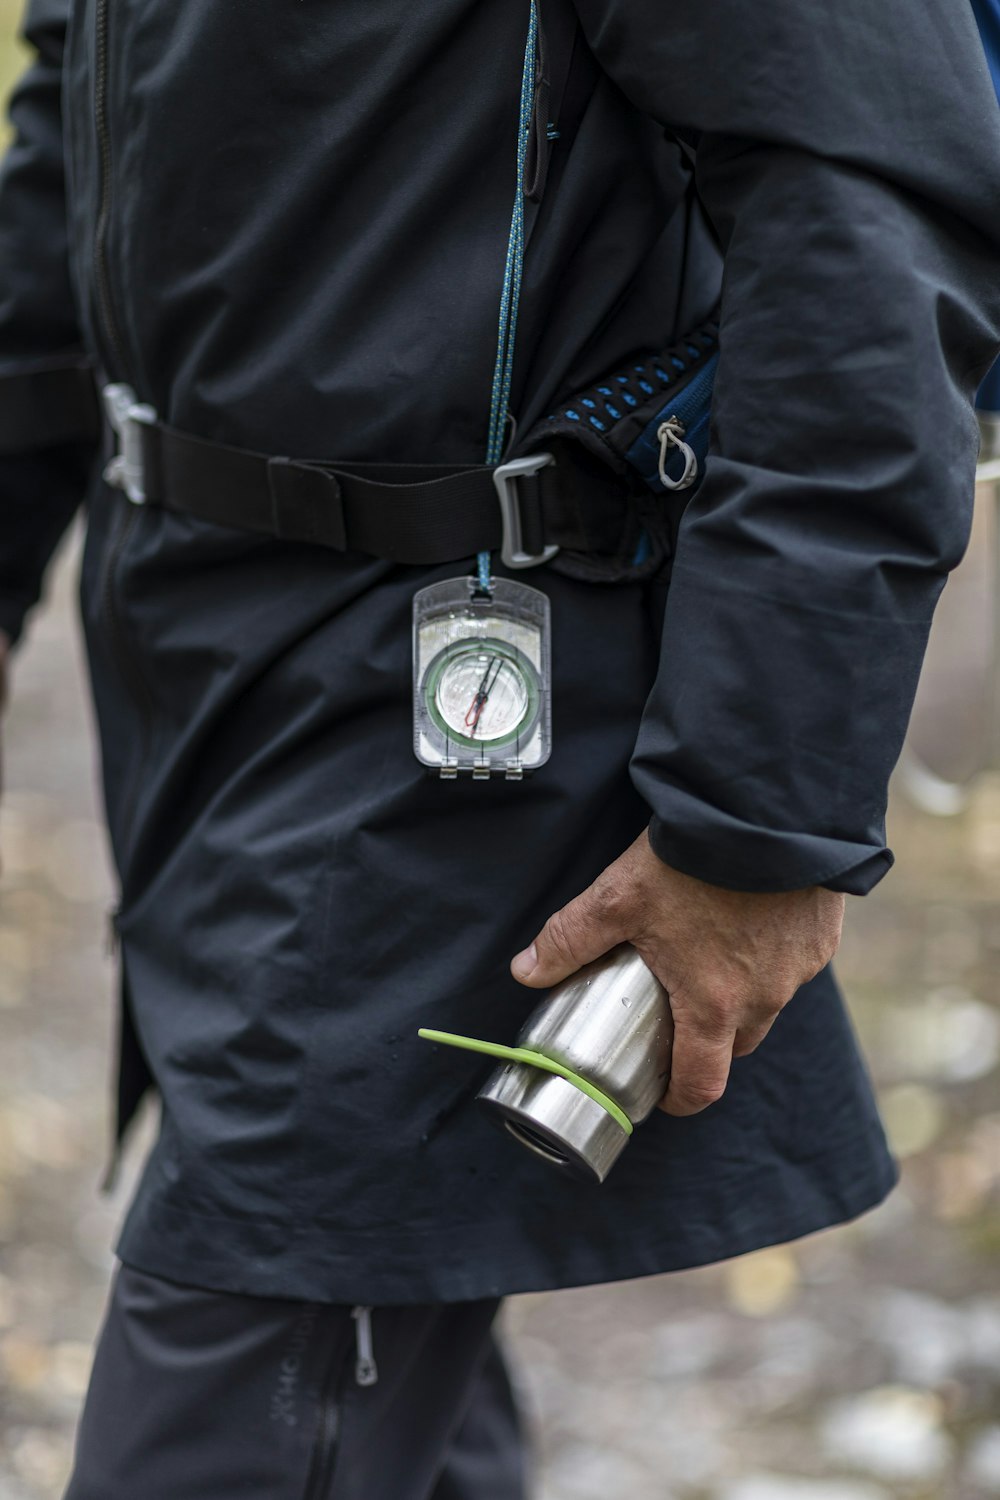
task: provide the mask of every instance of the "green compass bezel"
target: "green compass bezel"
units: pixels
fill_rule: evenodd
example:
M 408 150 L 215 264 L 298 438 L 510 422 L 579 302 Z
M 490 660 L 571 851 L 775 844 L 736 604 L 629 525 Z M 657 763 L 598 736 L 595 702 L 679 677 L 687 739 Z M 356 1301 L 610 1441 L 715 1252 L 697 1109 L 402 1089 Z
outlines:
M 463 748 L 488 752 L 528 740 L 539 722 L 542 703 L 541 685 L 538 670 L 527 654 L 513 644 L 492 636 L 469 636 L 447 644 L 428 663 L 421 685 L 422 698 L 432 725 L 445 740 Z M 447 723 L 437 704 L 437 690 L 446 669 L 457 659 L 472 652 L 480 653 L 485 650 L 506 659 L 519 671 L 527 687 L 528 703 L 525 714 L 515 729 L 498 738 L 479 738 L 463 735 Z

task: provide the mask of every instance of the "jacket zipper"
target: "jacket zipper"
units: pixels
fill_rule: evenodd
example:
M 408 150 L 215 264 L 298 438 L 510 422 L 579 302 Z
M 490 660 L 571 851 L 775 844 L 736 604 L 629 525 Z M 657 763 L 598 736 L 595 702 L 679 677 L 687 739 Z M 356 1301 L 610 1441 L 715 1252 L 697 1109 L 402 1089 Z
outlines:
M 102 583 L 101 610 L 106 626 L 112 653 L 126 687 L 130 690 L 138 713 L 139 731 L 135 765 L 125 790 L 121 821 L 121 872 L 123 880 L 130 846 L 141 772 L 148 753 L 153 706 L 147 683 L 133 653 L 121 617 L 118 597 L 121 560 L 136 519 L 137 507 L 120 497 L 114 502 L 123 512 L 115 533 L 105 565 Z
M 105 346 L 105 354 L 111 356 L 109 375 L 135 383 L 131 378 L 128 359 L 115 314 L 107 254 L 107 238 L 113 198 L 113 159 L 108 114 L 108 37 L 110 0 L 96 0 L 95 25 L 95 52 L 94 120 L 99 152 L 100 192 L 93 250 L 93 261 L 98 317 Z
M 718 355 L 714 354 L 676 400 L 672 404 L 668 403 L 670 411 L 678 416 L 686 427 L 690 427 L 694 418 L 696 426 L 703 413 L 707 402 L 718 361 Z
M 99 329 L 109 377 L 134 381 L 115 312 L 107 250 L 107 241 L 113 201 L 113 156 L 108 114 L 109 52 L 109 13 L 111 0 L 96 0 L 95 21 L 95 43 L 94 120 L 99 152 L 99 206 L 95 229 L 92 259 Z M 122 556 L 135 523 L 136 507 L 129 502 L 115 533 L 103 575 L 101 606 L 114 656 L 124 681 L 133 693 L 139 715 L 138 763 L 126 790 L 122 821 L 122 865 L 127 856 L 138 793 L 139 772 L 147 754 L 153 705 L 144 676 L 133 653 L 121 618 L 118 601 L 118 578 Z
M 332 1363 L 321 1398 L 318 1430 L 304 1500 L 329 1500 L 342 1427 L 342 1415 L 348 1375 L 351 1368 L 349 1344 L 342 1357 Z M 355 1324 L 355 1353 L 353 1373 L 357 1386 L 372 1386 L 378 1381 L 378 1373 L 374 1355 L 370 1306 L 355 1306 L 350 1312 Z

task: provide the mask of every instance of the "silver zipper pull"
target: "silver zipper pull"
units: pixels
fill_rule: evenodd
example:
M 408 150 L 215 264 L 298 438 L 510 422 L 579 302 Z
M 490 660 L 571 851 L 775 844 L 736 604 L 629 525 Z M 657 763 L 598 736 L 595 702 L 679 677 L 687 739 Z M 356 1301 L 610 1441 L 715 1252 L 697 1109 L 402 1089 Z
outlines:
M 374 1356 L 373 1340 L 371 1318 L 372 1308 L 368 1306 L 357 1306 L 352 1309 L 352 1314 L 356 1327 L 356 1348 L 355 1381 L 360 1386 L 371 1386 L 378 1382 L 378 1371 Z

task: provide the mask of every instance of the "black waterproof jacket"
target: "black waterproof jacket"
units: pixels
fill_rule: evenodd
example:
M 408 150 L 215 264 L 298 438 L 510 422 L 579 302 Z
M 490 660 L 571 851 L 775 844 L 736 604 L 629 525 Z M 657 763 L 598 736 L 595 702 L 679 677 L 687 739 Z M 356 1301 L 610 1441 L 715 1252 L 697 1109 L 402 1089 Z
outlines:
M 733 888 L 773 890 L 819 883 L 862 894 L 889 868 L 882 817 L 936 598 L 968 535 L 977 443 L 971 399 L 1000 337 L 1000 117 L 970 10 L 961 0 L 772 1 L 544 0 L 542 21 L 567 49 L 554 63 L 552 156 L 541 205 L 531 205 L 512 404 L 521 454 L 557 400 L 697 321 L 714 303 L 724 251 L 721 355 L 708 474 L 681 527 L 667 600 L 661 579 L 603 587 L 536 569 L 553 602 L 555 747 L 551 763 L 523 786 L 442 784 L 423 774 L 409 748 L 409 602 L 415 587 L 461 568 L 414 568 L 239 534 L 164 512 L 139 512 L 102 482 L 93 452 L 37 439 L 0 457 L 0 625 L 17 635 L 52 547 L 87 490 L 89 526 L 82 585 L 111 834 L 122 882 L 121 932 L 128 989 L 123 1117 L 149 1068 L 163 1100 L 163 1128 L 119 1248 L 141 1268 L 252 1291 L 373 1301 L 452 1297 L 620 1276 L 711 1259 L 858 1213 L 888 1190 L 893 1173 L 849 1022 L 828 974 L 798 995 L 716 1105 L 691 1120 L 650 1120 L 600 1193 L 563 1182 L 478 1121 L 475 1068 L 414 1039 L 420 1023 L 511 1039 L 534 999 L 507 976 L 508 957 L 642 829 L 677 868 Z M 27 34 L 39 52 L 13 102 L 16 135 L 0 184 L 0 377 L 81 352 L 180 429 L 242 447 L 305 458 L 482 462 L 514 177 L 527 0 L 297 0 L 31 0 Z

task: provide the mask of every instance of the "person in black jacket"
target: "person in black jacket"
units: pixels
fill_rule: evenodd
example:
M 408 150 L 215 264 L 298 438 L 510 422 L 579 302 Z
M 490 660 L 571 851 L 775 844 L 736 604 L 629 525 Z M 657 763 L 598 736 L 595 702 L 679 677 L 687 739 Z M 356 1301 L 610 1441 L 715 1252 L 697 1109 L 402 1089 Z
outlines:
M 88 517 L 80 587 L 120 900 L 122 996 L 118 1140 L 150 1083 L 160 1097 L 160 1130 L 120 1236 L 116 1276 L 83 1418 L 69 1500 L 247 1497 L 406 1500 L 523 1493 L 515 1415 L 489 1327 L 503 1295 L 700 1265 L 849 1219 L 881 1201 L 896 1180 L 862 1057 L 830 969 L 846 894 L 865 894 L 890 867 L 883 818 L 935 601 L 968 536 L 976 450 L 972 397 L 1000 339 L 1000 121 L 971 11 L 948 0 L 912 0 L 903 27 L 888 0 L 777 0 L 763 13 L 736 0 L 552 0 L 488 6 L 465 0 L 208 5 L 198 0 L 30 0 L 26 31 L 37 53 L 12 102 L 16 131 L 0 184 L 0 627 L 16 642 L 55 542 L 82 501 Z M 550 761 L 523 781 L 429 776 L 411 752 L 410 609 L 417 588 L 471 572 L 500 534 L 470 507 L 461 551 L 434 550 L 434 477 L 393 510 L 407 545 L 370 544 L 392 476 L 359 465 L 490 467 L 537 451 L 553 408 L 641 351 L 659 350 L 712 315 L 721 290 L 720 356 L 706 478 L 684 513 L 671 557 L 617 570 L 566 546 L 529 573 L 552 609 L 554 745 Z M 416 1038 L 421 1025 L 511 1040 L 543 988 L 628 938 L 669 989 L 677 1035 L 669 1091 L 600 1189 L 564 1178 L 488 1126 L 473 1107 L 478 1070 Z M 503 453 L 490 443 L 491 403 L 508 245 L 525 244 L 509 400 L 498 404 Z M 135 401 L 126 471 L 94 433 L 91 377 Z

